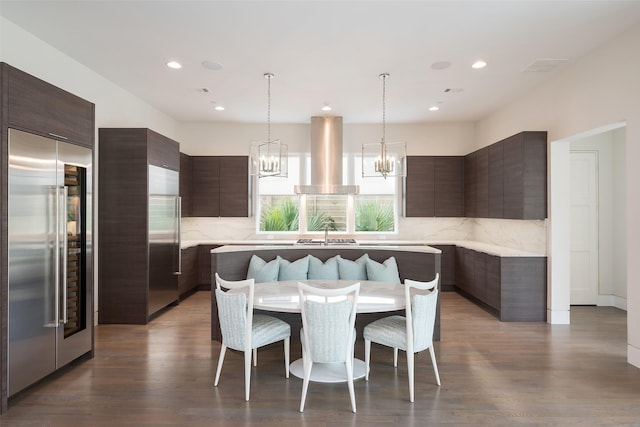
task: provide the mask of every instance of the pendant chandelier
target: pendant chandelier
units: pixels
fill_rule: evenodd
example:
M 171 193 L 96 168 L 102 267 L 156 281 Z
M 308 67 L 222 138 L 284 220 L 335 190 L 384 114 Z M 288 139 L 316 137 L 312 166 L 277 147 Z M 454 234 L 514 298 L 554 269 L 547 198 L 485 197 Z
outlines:
M 256 175 L 260 178 L 265 177 L 288 177 L 288 161 L 287 163 L 288 148 L 286 144 L 282 144 L 279 139 L 271 140 L 271 122 L 270 118 L 271 100 L 271 80 L 275 75 L 272 73 L 265 73 L 264 76 L 268 82 L 267 123 L 267 137 L 266 141 L 260 142 L 253 142 L 251 145 L 250 159 L 251 163 L 251 174 Z
M 390 143 L 386 142 L 386 78 L 390 76 L 387 72 L 379 75 L 383 82 L 382 99 L 382 137 L 379 143 L 368 143 L 362 145 L 362 177 L 382 177 L 386 179 L 388 177 L 402 177 L 406 176 L 406 170 L 405 166 L 406 158 L 406 142 L 394 142 Z

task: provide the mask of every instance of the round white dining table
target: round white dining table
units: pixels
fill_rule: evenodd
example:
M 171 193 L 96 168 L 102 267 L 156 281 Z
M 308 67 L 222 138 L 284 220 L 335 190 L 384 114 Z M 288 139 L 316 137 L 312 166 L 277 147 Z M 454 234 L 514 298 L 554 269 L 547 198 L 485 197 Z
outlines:
M 332 289 L 344 287 L 360 282 L 361 284 L 356 309 L 357 313 L 369 313 L 390 312 L 405 309 L 405 302 L 404 285 L 382 282 L 362 280 L 326 280 L 320 279 L 312 280 L 308 279 L 257 283 L 254 286 L 254 309 L 276 312 L 295 313 L 300 313 L 300 304 L 297 286 L 301 282 L 315 287 Z M 314 363 L 310 380 L 317 382 L 346 382 L 346 373 L 343 363 Z M 353 373 L 354 380 L 365 376 L 366 368 L 364 361 L 354 358 Z M 297 377 L 303 378 L 303 366 L 302 359 L 297 359 L 290 366 L 290 372 Z M 244 288 L 235 292 L 244 292 L 248 295 L 248 289 Z

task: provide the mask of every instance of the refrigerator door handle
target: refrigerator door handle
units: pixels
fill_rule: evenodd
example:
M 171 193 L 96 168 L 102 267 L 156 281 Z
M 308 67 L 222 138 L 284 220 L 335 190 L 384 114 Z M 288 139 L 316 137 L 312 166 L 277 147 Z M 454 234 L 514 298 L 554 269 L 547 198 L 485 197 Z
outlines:
M 55 214 L 55 229 L 54 248 L 53 253 L 55 254 L 54 259 L 54 315 L 53 323 L 49 326 L 55 327 L 59 327 L 60 309 L 60 258 L 59 254 L 60 248 L 60 235 L 61 231 L 60 224 L 61 217 L 60 212 L 60 186 L 54 186 L 55 194 L 54 204 Z
M 65 325 L 68 321 L 67 308 L 67 288 L 68 284 L 67 280 L 68 270 L 68 236 L 67 232 L 68 192 L 68 187 L 62 185 L 61 189 L 63 190 L 62 212 L 60 226 L 60 231 L 63 236 L 62 259 L 62 318 L 60 319 Z
M 177 259 L 178 261 L 177 270 L 174 274 L 178 275 L 182 275 L 182 264 L 181 241 L 181 198 L 179 195 L 176 199 L 176 215 L 177 249 Z

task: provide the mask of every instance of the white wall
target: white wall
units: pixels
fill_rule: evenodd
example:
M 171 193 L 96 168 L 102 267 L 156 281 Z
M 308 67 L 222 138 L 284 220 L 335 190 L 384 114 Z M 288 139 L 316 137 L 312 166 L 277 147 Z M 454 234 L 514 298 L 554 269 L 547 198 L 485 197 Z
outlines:
M 640 26 L 636 26 L 575 63 L 550 80 L 521 98 L 477 122 L 477 146 L 481 147 L 522 130 L 548 130 L 551 143 L 612 123 L 626 122 L 626 183 L 640 183 L 640 170 L 635 163 L 640 157 L 640 96 L 640 56 L 636 53 L 640 42 Z M 640 266 L 637 261 L 640 257 L 640 239 L 627 239 L 627 298 L 628 320 L 628 361 L 640 368 Z M 626 229 L 629 236 L 640 236 L 640 223 L 632 219 L 640 217 L 640 198 L 631 185 L 626 188 Z M 569 283 L 550 283 L 551 286 L 569 286 Z M 548 247 L 553 248 L 553 231 Z M 550 250 L 551 262 L 557 254 Z M 554 218 L 551 214 L 550 221 L 552 230 Z M 552 276 L 552 281 L 562 276 Z
M 178 136 L 176 130 L 177 122 L 106 79 L 99 74 L 76 61 L 4 18 L 0 17 L 0 60 L 89 101 L 95 104 L 96 128 L 105 127 L 148 127 L 175 140 Z

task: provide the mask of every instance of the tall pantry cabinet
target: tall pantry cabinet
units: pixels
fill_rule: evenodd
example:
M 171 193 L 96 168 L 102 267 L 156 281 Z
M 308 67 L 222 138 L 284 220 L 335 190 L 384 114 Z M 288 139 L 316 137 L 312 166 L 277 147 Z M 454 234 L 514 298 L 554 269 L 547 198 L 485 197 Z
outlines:
M 179 175 L 180 165 L 179 143 L 146 128 L 100 128 L 99 133 L 99 157 L 100 161 L 99 192 L 99 284 L 99 323 L 146 324 L 155 314 L 179 300 L 179 276 L 181 272 Z
M 0 302 L 0 412 L 6 412 L 9 398 L 80 357 L 93 357 L 93 179 L 93 151 L 95 130 L 94 104 L 4 63 L 0 63 L 1 199 L 2 216 Z

